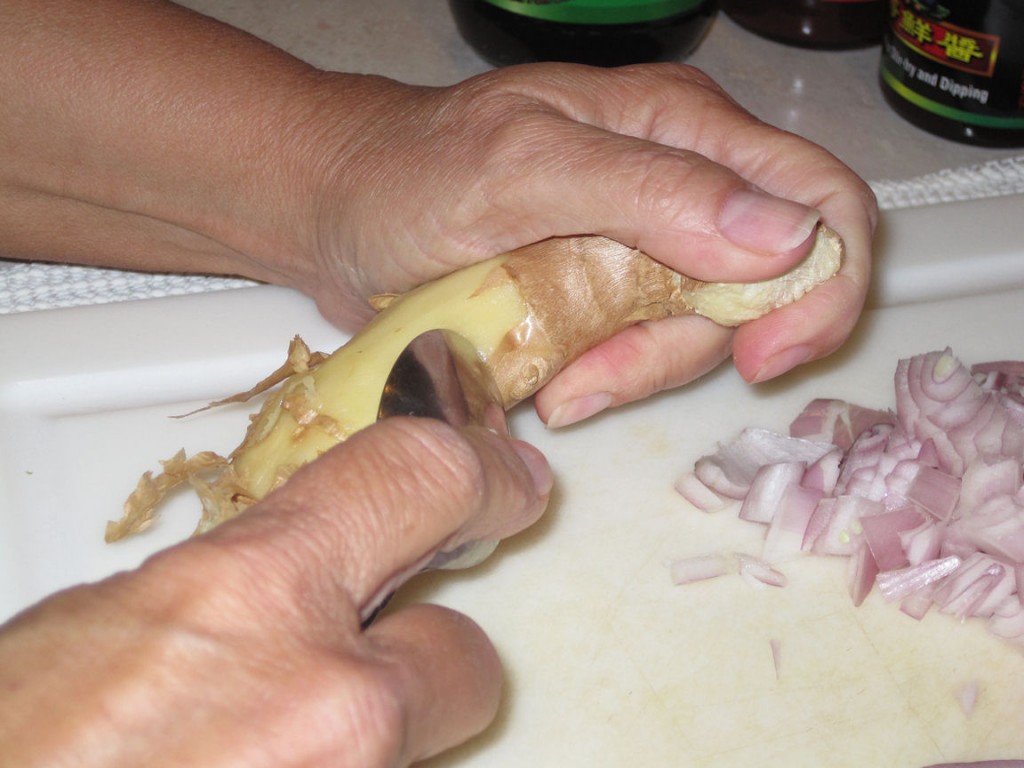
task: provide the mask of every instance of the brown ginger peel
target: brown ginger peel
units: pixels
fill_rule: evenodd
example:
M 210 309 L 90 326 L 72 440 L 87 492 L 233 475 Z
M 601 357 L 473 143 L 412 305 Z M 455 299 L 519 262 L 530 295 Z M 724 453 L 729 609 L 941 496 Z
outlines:
M 190 481 L 205 505 L 199 532 L 234 516 L 284 482 L 294 470 L 376 420 L 377 407 L 385 379 L 403 347 L 420 333 L 441 327 L 463 335 L 473 344 L 496 381 L 506 409 L 529 397 L 580 354 L 635 323 L 685 314 L 701 314 L 726 327 L 741 324 L 797 299 L 838 272 L 843 256 L 842 242 L 836 233 L 821 225 L 810 256 L 781 277 L 756 283 L 705 283 L 679 274 L 639 251 L 601 236 L 554 238 L 475 264 L 401 295 L 382 297 L 379 314 L 348 342 L 325 359 L 292 346 L 292 371 L 255 416 L 242 443 L 223 461 L 206 454 L 203 462 L 174 461 L 170 470 L 147 480 L 126 502 L 122 520 L 107 527 L 109 541 L 148 527 L 163 496 L 172 486 Z M 209 481 L 198 478 L 199 472 L 213 476 Z

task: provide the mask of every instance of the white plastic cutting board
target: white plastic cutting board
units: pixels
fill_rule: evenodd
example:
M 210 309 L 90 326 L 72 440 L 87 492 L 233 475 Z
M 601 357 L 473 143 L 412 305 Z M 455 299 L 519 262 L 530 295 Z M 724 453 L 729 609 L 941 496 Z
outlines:
M 546 518 L 473 571 L 420 578 L 399 599 L 438 601 L 468 612 L 491 634 L 504 659 L 509 682 L 498 722 L 482 738 L 434 762 L 443 766 L 629 766 L 910 768 L 944 761 L 1024 756 L 1024 658 L 979 628 L 936 615 L 917 624 L 875 595 L 855 610 L 846 594 L 842 563 L 812 558 L 783 565 L 789 587 L 756 589 L 737 577 L 679 588 L 670 583 L 667 564 L 673 558 L 718 551 L 757 552 L 759 530 L 727 513 L 709 516 L 694 510 L 671 490 L 676 475 L 746 425 L 783 429 L 808 398 L 838 396 L 880 408 L 892 404 L 891 377 L 897 358 L 949 345 L 967 361 L 1023 356 L 1024 290 L 885 309 L 866 314 L 856 338 L 837 356 L 778 382 L 753 389 L 727 368 L 689 387 L 554 434 L 544 430 L 528 407 L 513 415 L 513 431 L 544 449 L 558 474 L 557 494 Z M 229 451 L 243 434 L 249 408 L 233 407 L 176 421 L 167 417 L 246 387 L 280 363 L 290 335 L 300 331 L 314 347 L 331 348 L 341 341 L 307 301 L 279 288 L 254 288 L 209 295 L 11 316 L 0 319 L 0 620 L 55 589 L 134 565 L 150 551 L 187 535 L 196 517 L 196 504 L 185 495 L 173 500 L 155 531 L 120 545 L 106 546 L 101 534 L 139 474 L 179 448 Z M 959 708 L 957 691 L 977 683 L 979 699 L 970 718 Z M 778 676 L 769 649 L 774 639 L 782 652 Z
M 724 512 L 709 517 L 676 496 L 670 482 L 702 454 L 750 424 L 783 430 L 805 402 L 816 396 L 844 397 L 876 408 L 892 406 L 892 378 L 897 358 L 948 345 L 971 361 L 1023 355 L 1024 291 L 872 311 L 852 344 L 832 359 L 772 385 L 752 388 L 727 369 L 688 388 L 557 434 L 545 434 L 529 413 L 516 420 L 516 432 L 546 449 L 559 475 L 559 499 L 544 523 L 503 548 L 482 574 L 438 578 L 414 598 L 439 600 L 475 616 L 497 641 L 510 673 L 510 689 L 499 727 L 455 758 L 445 757 L 438 766 L 633 766 L 907 768 L 964 759 L 1024 758 L 1024 656 L 991 637 L 982 628 L 936 614 L 917 624 L 875 594 L 859 609 L 850 605 L 842 562 L 815 558 L 781 565 L 790 582 L 786 589 L 754 588 L 736 576 L 679 588 L 670 584 L 667 565 L 672 558 L 724 551 L 758 552 L 761 530 Z M 965 716 L 956 696 L 975 682 L 981 691 L 971 717 Z M 779 642 L 781 661 L 778 678 L 771 657 L 771 641 Z

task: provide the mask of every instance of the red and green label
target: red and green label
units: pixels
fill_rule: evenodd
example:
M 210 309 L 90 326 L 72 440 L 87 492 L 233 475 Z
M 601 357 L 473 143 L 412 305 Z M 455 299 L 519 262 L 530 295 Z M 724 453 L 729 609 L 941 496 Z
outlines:
M 1017 131 L 1024 128 L 1024 29 L 1011 20 L 1004 29 L 977 29 L 958 22 L 961 18 L 950 9 L 943 8 L 941 13 L 929 14 L 913 0 L 892 0 L 891 20 L 884 39 L 881 75 L 883 84 L 902 99 L 934 115 L 968 125 Z M 966 14 L 970 9 L 966 0 L 960 8 Z
M 706 0 L 483 0 L 489 4 L 509 12 L 538 19 L 566 23 L 589 24 L 623 24 L 656 21 L 690 11 L 696 10 L 705 4 Z
M 892 25 L 893 32 L 911 49 L 933 61 L 965 72 L 991 77 L 995 69 L 1000 45 L 1000 37 L 925 18 L 916 14 L 908 8 L 901 7 Z

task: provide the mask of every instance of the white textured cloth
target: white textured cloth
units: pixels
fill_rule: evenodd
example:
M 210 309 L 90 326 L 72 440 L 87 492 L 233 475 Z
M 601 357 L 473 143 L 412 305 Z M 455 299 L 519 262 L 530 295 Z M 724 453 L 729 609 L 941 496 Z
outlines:
M 883 210 L 922 206 L 957 201 L 1024 193 L 1024 154 L 973 166 L 950 169 L 906 180 L 881 180 L 870 183 Z
M 7 262 L 0 261 L 0 314 L 213 291 L 255 285 L 248 280 L 188 275 L 148 274 L 96 268 L 33 263 Z M 976 199 L 1024 192 L 1024 155 L 977 165 L 946 170 L 907 180 L 880 180 L 870 183 L 883 210 L 921 206 L 953 201 Z
M 0 264 L 0 315 L 27 311 L 171 296 L 257 285 L 249 280 L 193 275 L 151 274 L 100 268 L 33 263 Z

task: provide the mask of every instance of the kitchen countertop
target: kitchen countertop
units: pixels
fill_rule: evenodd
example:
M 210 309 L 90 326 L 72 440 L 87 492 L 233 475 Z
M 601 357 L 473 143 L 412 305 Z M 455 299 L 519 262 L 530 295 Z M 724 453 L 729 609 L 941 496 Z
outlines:
M 745 107 L 764 120 L 797 133 L 825 146 L 867 180 L 905 179 L 955 167 L 972 165 L 1022 154 L 1022 149 L 998 150 L 968 146 L 931 136 L 904 121 L 885 104 L 876 81 L 880 48 L 844 52 L 812 51 L 794 48 L 757 38 L 720 13 L 703 43 L 687 61 L 709 73 Z M 180 3 L 246 30 L 321 68 L 379 74 L 415 84 L 447 85 L 491 69 L 459 38 L 445 0 L 376 0 L 370 3 L 353 0 L 288 0 L 186 0 Z

